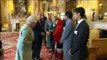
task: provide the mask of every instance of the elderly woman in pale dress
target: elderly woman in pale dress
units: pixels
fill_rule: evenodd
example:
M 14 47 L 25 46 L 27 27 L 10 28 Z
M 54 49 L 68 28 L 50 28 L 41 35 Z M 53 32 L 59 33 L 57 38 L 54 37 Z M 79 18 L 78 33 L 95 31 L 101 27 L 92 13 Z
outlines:
M 19 35 L 19 40 L 18 40 L 16 53 L 15 60 L 32 60 L 32 55 L 31 57 L 32 53 L 31 54 L 32 51 L 32 41 L 34 40 L 33 31 L 32 33 L 32 28 L 34 28 L 34 26 L 35 26 L 37 21 L 36 20 L 34 16 L 29 16 L 31 17 L 28 17 L 25 24 L 21 27 Z

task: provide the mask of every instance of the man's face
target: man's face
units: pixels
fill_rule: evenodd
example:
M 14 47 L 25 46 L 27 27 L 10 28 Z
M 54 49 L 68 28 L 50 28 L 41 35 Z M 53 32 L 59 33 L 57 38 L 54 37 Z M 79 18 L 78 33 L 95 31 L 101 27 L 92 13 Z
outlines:
M 67 20 L 67 16 L 65 14 L 64 19 L 65 20 Z
M 38 13 L 37 16 L 37 17 L 39 20 L 44 16 L 40 13 Z
M 74 20 L 78 20 L 79 13 L 74 12 L 73 14 L 73 18 Z
M 32 23 L 31 26 L 33 29 L 36 25 L 36 23 Z

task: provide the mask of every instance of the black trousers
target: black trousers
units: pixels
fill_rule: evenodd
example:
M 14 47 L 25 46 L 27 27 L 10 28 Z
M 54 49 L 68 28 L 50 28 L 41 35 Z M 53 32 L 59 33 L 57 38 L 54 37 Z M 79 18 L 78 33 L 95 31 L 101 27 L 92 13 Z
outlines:
M 32 59 L 36 59 L 34 58 L 39 59 L 40 58 L 40 54 L 42 45 L 42 41 L 38 43 L 35 43 L 32 51 Z
M 46 47 L 46 32 L 43 36 L 43 41 Z
M 52 34 L 54 33 L 52 32 L 51 31 L 50 37 L 51 43 L 51 47 L 54 52 L 55 42 L 54 44 L 54 39 Z

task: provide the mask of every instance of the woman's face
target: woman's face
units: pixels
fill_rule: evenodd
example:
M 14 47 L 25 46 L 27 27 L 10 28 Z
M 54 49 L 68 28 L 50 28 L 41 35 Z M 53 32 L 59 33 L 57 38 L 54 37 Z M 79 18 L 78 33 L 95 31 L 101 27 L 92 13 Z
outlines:
M 55 17 L 53 17 L 52 20 L 54 23 L 56 21 Z

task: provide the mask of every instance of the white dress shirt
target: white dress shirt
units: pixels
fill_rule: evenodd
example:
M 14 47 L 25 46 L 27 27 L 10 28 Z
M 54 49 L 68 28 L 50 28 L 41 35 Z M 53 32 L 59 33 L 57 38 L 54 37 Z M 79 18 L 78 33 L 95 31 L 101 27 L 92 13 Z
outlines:
M 75 29 L 79 26 L 79 23 L 80 25 L 83 20 L 84 22 L 84 19 L 80 19 L 82 20 L 78 20 L 77 23 L 78 23 Z M 78 34 L 78 31 L 76 30 L 74 30 L 74 34 Z
M 77 23 L 78 23 L 76 27 L 76 29 L 79 25 L 84 19 L 80 19 L 82 20 L 78 20 Z

